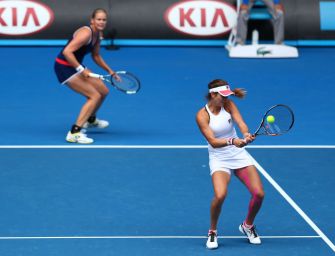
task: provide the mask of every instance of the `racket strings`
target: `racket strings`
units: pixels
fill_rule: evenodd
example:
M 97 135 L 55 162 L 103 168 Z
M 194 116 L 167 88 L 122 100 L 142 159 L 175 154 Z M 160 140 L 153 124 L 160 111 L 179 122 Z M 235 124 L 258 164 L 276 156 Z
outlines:
M 137 79 L 131 76 L 124 74 L 118 74 L 118 75 L 120 78 L 120 80 L 113 78 L 112 77 L 114 85 L 121 89 L 125 91 L 137 91 L 139 87 L 139 83 Z
M 292 111 L 286 107 L 284 106 L 276 106 L 276 107 L 270 110 L 267 114 L 265 118 L 265 123 L 264 127 L 267 133 L 270 134 L 281 134 L 285 133 L 290 130 L 293 125 L 294 121 L 294 117 Z M 272 116 L 274 117 L 274 121 L 270 122 L 266 120 L 268 116 Z

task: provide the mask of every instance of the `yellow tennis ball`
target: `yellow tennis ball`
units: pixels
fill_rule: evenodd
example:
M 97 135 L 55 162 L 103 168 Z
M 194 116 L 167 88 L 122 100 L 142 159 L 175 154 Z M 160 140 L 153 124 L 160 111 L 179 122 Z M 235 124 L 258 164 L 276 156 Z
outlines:
M 267 122 L 271 124 L 275 122 L 275 119 L 273 115 L 269 115 L 269 117 L 268 115 L 266 119 L 267 121 Z

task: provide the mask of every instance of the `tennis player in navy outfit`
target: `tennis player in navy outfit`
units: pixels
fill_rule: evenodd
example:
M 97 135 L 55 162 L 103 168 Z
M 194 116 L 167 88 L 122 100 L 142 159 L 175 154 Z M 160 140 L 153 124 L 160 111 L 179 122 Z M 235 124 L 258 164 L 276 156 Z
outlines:
M 89 77 L 90 70 L 82 64 L 85 55 L 90 53 L 95 63 L 112 75 L 117 79 L 119 79 L 117 75 L 105 62 L 99 53 L 100 49 L 100 41 L 102 37 L 102 31 L 105 29 L 107 21 L 107 12 L 103 9 L 95 9 L 92 14 L 89 26 L 84 26 L 75 31 L 72 38 L 68 42 L 58 55 L 55 62 L 54 68 L 58 79 L 61 84 L 65 84 L 74 91 L 82 95 L 87 99 L 80 112 L 75 123 L 65 138 L 68 142 L 86 144 L 93 143 L 93 139 L 87 137 L 87 136 L 81 129 L 90 127 L 105 128 L 110 124 L 106 120 L 101 120 L 96 117 L 97 112 L 109 92 L 107 86 L 99 79 Z

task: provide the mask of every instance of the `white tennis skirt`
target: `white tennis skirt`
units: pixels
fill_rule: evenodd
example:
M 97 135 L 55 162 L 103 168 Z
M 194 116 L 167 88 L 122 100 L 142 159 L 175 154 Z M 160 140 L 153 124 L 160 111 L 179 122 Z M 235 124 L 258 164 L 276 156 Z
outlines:
M 229 146 L 221 148 L 215 148 L 209 147 L 209 159 L 210 175 L 217 171 L 224 171 L 230 174 L 232 170 L 243 168 L 254 164 L 253 160 L 247 151 L 243 148 L 238 148 L 232 145 L 233 146 Z

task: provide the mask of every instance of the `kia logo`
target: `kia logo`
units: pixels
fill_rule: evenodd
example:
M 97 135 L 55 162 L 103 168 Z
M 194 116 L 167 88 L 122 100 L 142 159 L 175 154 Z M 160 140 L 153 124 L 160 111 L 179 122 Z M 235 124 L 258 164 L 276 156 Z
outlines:
M 27 0 L 12 0 L 10 1 L 0 1 L 0 34 L 8 35 L 12 36 L 33 34 L 45 29 L 47 27 L 53 22 L 54 16 L 52 11 L 49 7 L 44 4 L 35 1 Z
M 175 30 L 182 33 L 203 37 L 221 35 L 230 31 L 235 26 L 237 19 L 237 13 L 235 7 L 227 3 L 213 0 L 191 0 L 177 3 L 168 8 L 165 13 L 165 19 L 169 26 Z

